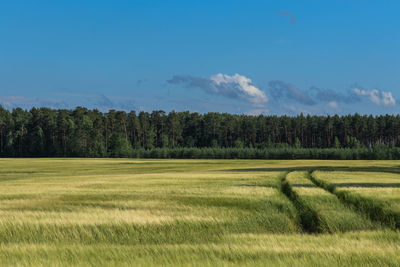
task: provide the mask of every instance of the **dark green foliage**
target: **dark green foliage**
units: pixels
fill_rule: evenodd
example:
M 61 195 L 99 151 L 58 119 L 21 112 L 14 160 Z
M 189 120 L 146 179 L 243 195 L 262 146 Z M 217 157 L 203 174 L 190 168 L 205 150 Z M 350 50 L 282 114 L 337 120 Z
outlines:
M 262 149 L 252 148 L 155 148 L 150 150 L 140 149 L 135 149 L 132 154 L 132 157 L 141 158 L 160 158 L 203 159 L 319 159 L 330 160 L 334 159 L 341 160 L 358 160 L 362 159 L 377 160 L 381 160 L 400 159 L 400 148 L 379 148 L 381 149 L 363 148 L 356 149 L 342 148 L 337 149 L 331 148 L 322 149 L 314 148 L 302 148 L 298 149 L 294 148 L 266 148 Z
M 130 143 L 129 142 L 126 138 L 116 135 L 112 135 L 110 139 L 109 151 L 109 155 L 113 157 L 131 157 L 133 154 L 133 150 Z
M 340 148 L 341 146 L 339 139 L 335 136 L 333 146 L 333 148 Z
M 296 117 L 280 116 L 255 116 L 212 113 L 202 114 L 186 112 L 171 112 L 167 115 L 164 111 L 142 112 L 138 114 L 134 111 L 128 112 L 111 110 L 105 113 L 80 107 L 73 110 L 57 110 L 46 108 L 34 108 L 28 111 L 20 108 L 10 111 L 0 107 L 0 156 L 5 157 L 146 157 L 169 158 L 222 158 L 231 159 L 235 158 L 284 159 L 400 159 L 400 119 L 400 115 L 370 116 L 351 115 L 343 116 L 306 116 L 300 115 Z
M 347 136 L 345 142 L 345 146 L 348 148 L 360 148 L 361 145 L 358 139 L 354 137 Z
M 301 148 L 301 143 L 298 137 L 296 137 L 294 145 L 294 147 L 298 149 L 299 148 Z

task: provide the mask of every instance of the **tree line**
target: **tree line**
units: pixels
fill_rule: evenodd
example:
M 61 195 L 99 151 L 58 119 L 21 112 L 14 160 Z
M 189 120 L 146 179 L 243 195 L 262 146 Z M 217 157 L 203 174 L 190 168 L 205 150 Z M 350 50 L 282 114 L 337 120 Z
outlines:
M 189 151 L 195 154 L 206 156 L 206 151 L 214 151 L 220 150 L 231 151 L 238 158 L 246 158 L 244 151 L 284 151 L 282 155 L 288 151 L 295 151 L 304 158 L 316 149 L 325 149 L 325 151 L 346 151 L 350 149 L 359 151 L 396 150 L 400 147 L 400 115 L 363 116 L 358 114 L 342 116 L 314 116 L 301 114 L 293 117 L 287 116 L 265 115 L 253 116 L 222 113 L 170 112 L 159 111 L 145 112 L 128 112 L 112 110 L 105 113 L 80 107 L 73 110 L 42 108 L 33 108 L 27 111 L 17 107 L 11 111 L 0 106 L 0 156 L 9 157 L 151 157 L 152 153 L 156 157 L 182 157 Z M 233 158 L 235 157 L 226 155 L 221 158 Z

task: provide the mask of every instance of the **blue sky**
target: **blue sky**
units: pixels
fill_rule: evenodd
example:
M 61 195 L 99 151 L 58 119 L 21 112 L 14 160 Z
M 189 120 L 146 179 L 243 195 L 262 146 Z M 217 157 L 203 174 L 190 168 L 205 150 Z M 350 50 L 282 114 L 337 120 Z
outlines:
M 105 111 L 109 109 L 138 110 L 187 110 L 201 112 L 222 112 L 252 114 L 283 114 L 294 115 L 300 112 L 314 114 L 345 114 L 357 112 L 363 114 L 397 114 L 400 103 L 400 33 L 399 1 L 225 1 L 90 1 L 5 0 L 0 2 L 0 104 L 7 108 L 41 106 L 60 108 L 71 108 L 80 105 Z

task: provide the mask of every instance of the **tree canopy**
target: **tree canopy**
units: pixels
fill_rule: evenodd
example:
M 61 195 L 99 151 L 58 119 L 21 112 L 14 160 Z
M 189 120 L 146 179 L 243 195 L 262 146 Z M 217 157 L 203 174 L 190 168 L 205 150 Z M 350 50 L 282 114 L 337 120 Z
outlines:
M 128 112 L 111 110 L 106 113 L 81 107 L 72 110 L 41 108 L 34 108 L 27 110 L 17 108 L 10 111 L 0 106 L 0 157 L 121 157 L 130 155 L 136 150 L 191 148 L 200 148 L 273 149 L 286 148 L 305 149 L 328 148 L 337 149 L 346 148 L 351 149 L 374 148 L 380 147 L 391 148 L 400 146 L 400 115 L 362 116 L 358 114 L 342 116 L 314 116 L 301 114 L 297 116 L 258 116 L 211 113 L 204 114 L 172 111 L 168 114 L 162 110 L 150 112 Z

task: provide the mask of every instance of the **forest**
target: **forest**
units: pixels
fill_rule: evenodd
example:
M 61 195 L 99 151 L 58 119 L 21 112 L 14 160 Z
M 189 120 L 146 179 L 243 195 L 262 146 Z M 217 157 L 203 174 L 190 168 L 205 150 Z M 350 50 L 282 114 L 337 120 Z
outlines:
M 194 112 L 171 112 L 167 113 L 163 111 L 139 112 L 132 111 L 128 112 L 111 110 L 105 113 L 80 107 L 73 110 L 42 108 L 34 108 L 27 110 L 16 108 L 10 111 L 0 106 L 0 157 L 134 157 L 157 158 L 296 158 L 347 159 L 400 159 L 400 115 L 390 115 L 370 116 L 357 114 L 341 116 L 318 116 L 304 115 L 292 116 L 261 115 L 257 116 L 214 113 L 201 114 Z

